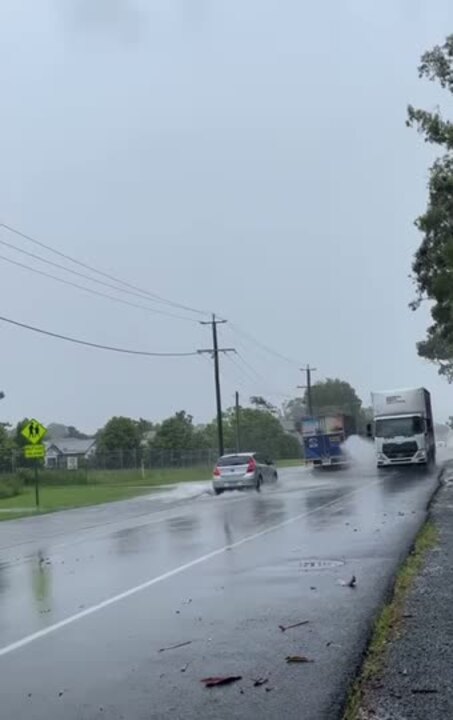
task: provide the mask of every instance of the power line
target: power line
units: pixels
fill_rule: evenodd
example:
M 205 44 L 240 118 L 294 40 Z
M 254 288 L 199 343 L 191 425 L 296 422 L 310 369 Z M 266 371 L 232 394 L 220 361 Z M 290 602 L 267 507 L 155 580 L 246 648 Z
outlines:
M 250 342 L 256 345 L 269 354 L 290 364 L 293 365 L 299 366 L 299 362 L 277 351 L 258 340 L 250 334 L 242 329 L 237 325 L 233 323 L 229 323 L 232 330 Z
M 0 244 L 1 244 L 15 251 L 49 265 L 97 284 L 114 290 L 120 292 L 156 303 L 157 301 L 150 298 L 144 293 L 131 290 L 91 277 L 91 276 L 50 260 L 39 255 L 26 250 L 4 240 L 0 239 Z M 190 318 L 191 321 L 195 322 L 195 321 Z
M 289 393 L 285 393 L 280 391 L 276 388 L 268 384 L 267 380 L 254 369 L 253 366 L 248 363 L 240 353 L 236 351 L 235 355 L 228 358 L 249 382 L 253 383 L 253 386 L 258 387 L 262 390 L 264 390 L 266 395 L 276 397 L 287 398 L 291 397 Z M 239 364 L 236 359 L 240 359 L 244 365 Z M 257 382 L 261 384 L 257 386 Z
M 39 275 L 49 278 L 58 282 L 90 293 L 97 296 L 106 298 L 115 302 L 144 310 L 152 313 L 174 318 L 194 323 L 198 322 L 190 318 L 184 316 L 136 303 L 87 287 L 44 271 L 30 266 L 2 255 L 0 255 L 0 259 Z
M 75 338 L 39 328 L 4 317 L 0 315 L 0 321 L 41 334 L 76 344 L 104 350 L 114 352 L 133 355 L 153 357 L 183 357 L 196 356 L 199 354 L 195 351 L 189 352 L 154 352 L 128 349 L 96 343 Z
M 6 223 L 0 221 L 0 226 L 22 238 L 51 252 L 77 265 L 126 287 L 139 292 L 159 302 L 200 315 L 205 315 L 210 314 L 206 311 L 191 307 L 187 305 L 170 300 L 156 293 L 151 292 L 133 284 L 129 283 L 106 272 L 77 259 L 39 240 L 33 236 L 29 235 Z

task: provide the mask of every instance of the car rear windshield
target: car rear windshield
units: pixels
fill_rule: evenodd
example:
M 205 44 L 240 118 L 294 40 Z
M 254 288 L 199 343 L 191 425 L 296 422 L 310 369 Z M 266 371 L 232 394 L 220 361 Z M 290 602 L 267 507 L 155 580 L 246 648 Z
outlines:
M 246 465 L 250 460 L 252 456 L 236 455 L 227 456 L 220 458 L 217 464 L 219 466 L 229 466 Z

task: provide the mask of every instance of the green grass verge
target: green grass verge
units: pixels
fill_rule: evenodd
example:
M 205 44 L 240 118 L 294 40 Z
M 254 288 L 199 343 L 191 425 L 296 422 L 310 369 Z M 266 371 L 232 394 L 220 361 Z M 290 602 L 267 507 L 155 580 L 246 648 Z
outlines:
M 375 624 L 371 640 L 362 668 L 360 676 L 355 682 L 350 692 L 343 720 L 359 720 L 362 705 L 367 686 L 383 669 L 385 662 L 385 655 L 388 644 L 398 636 L 404 612 L 405 602 L 409 591 L 422 568 L 427 552 L 438 543 L 438 532 L 432 521 L 427 521 L 417 536 L 414 547 L 398 574 L 396 580 L 392 599 L 383 608 Z
M 57 475 L 58 471 L 42 471 L 42 482 L 40 486 L 40 511 L 35 511 L 35 493 L 33 485 L 26 485 L 20 493 L 10 497 L 0 498 L 0 521 L 12 520 L 20 517 L 72 508 L 83 507 L 136 497 L 162 485 L 171 485 L 179 483 L 210 480 L 212 473 L 211 468 L 202 467 L 147 470 L 143 473 L 139 470 L 99 470 L 86 472 L 82 471 L 73 472 L 66 471 Z M 278 467 L 291 467 L 301 465 L 301 460 L 289 460 L 278 463 Z M 51 477 L 48 485 L 46 482 L 47 476 Z M 56 483 L 60 477 L 60 484 Z
M 294 467 L 304 466 L 306 462 L 302 459 L 300 458 L 298 459 L 280 460 L 276 462 L 276 464 L 278 468 Z
M 133 485 L 138 486 L 142 485 L 147 487 L 152 486 L 207 480 L 211 478 L 212 474 L 212 468 L 204 466 L 200 467 L 146 470 L 142 474 L 141 470 L 103 470 L 89 471 L 88 476 L 88 483 L 107 485 Z
M 93 485 L 45 486 L 40 488 L 40 508 L 39 513 L 51 512 L 56 510 L 94 505 L 103 503 L 132 498 L 144 493 L 149 492 L 149 488 L 141 487 L 101 486 Z M 8 520 L 22 516 L 29 516 L 35 512 L 35 493 L 34 488 L 28 487 L 18 495 L 0 501 L 0 520 Z

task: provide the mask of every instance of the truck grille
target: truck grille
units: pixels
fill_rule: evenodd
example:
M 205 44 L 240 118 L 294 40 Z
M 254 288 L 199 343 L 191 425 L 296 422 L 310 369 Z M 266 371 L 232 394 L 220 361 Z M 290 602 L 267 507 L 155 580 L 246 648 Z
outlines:
M 417 443 L 414 441 L 409 441 L 402 443 L 384 443 L 382 450 L 385 456 L 386 456 L 390 459 L 407 458 L 412 458 L 418 449 Z

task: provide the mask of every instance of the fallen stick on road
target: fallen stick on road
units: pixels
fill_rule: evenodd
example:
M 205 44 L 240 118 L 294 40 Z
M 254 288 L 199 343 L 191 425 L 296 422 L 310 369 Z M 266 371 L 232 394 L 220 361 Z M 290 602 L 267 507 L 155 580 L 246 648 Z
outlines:
M 294 656 L 287 656 L 285 661 L 289 664 L 304 663 L 311 663 L 315 662 L 311 659 L 310 659 L 305 656 L 296 655 Z
M 278 626 L 281 631 L 284 632 L 290 629 L 296 628 L 305 625 L 309 623 L 309 622 L 310 621 L 307 620 L 292 624 L 291 624 L 287 626 L 281 625 Z
M 220 676 L 218 677 L 209 677 L 201 679 L 201 682 L 205 684 L 205 687 L 209 688 L 217 686 L 227 685 L 241 680 L 243 676 Z
M 160 648 L 158 652 L 160 653 L 166 651 L 180 648 L 191 644 L 194 641 L 190 640 L 192 641 L 187 641 L 170 646 L 166 647 Z

